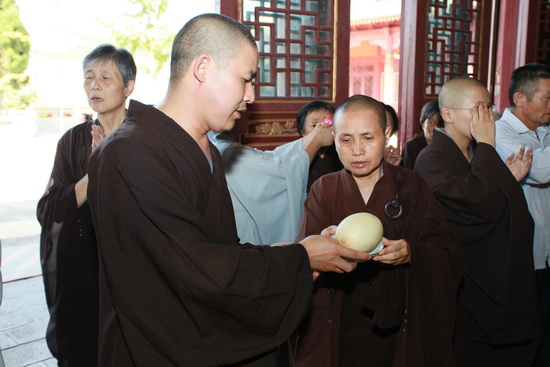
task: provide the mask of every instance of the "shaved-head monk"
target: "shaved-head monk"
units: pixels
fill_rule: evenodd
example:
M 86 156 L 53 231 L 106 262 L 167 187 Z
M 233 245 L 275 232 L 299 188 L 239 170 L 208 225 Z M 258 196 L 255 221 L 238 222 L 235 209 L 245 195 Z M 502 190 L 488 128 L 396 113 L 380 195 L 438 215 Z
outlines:
M 89 199 L 98 239 L 100 271 L 99 366 L 135 366 L 284 366 L 286 361 L 277 361 L 274 351 L 285 342 L 308 310 L 313 280 L 312 271 L 349 272 L 357 265 L 343 259 L 368 260 L 370 255 L 347 249 L 330 237 L 318 235 L 305 238 L 301 243 L 267 246 L 239 245 L 233 211 L 219 152 L 208 140 L 207 132 L 229 130 L 254 99 L 251 82 L 257 71 L 258 53 L 254 39 L 244 26 L 229 18 L 215 14 L 207 14 L 191 19 L 175 37 L 171 57 L 171 71 L 168 91 L 163 101 L 154 107 L 131 101 L 126 122 L 97 147 L 89 163 Z
M 352 274 L 323 274 L 316 283 L 311 311 L 298 331 L 294 346 L 294 367 L 425 366 L 444 367 L 453 365 L 451 337 L 455 313 L 457 288 L 462 274 L 462 265 L 458 249 L 453 241 L 445 219 L 431 190 L 417 174 L 385 162 L 384 151 L 392 129 L 387 127 L 384 105 L 368 96 L 356 95 L 343 102 L 334 114 L 334 134 L 337 153 L 344 166 L 343 170 L 323 176 L 313 184 L 305 203 L 305 213 L 297 240 L 316 233 L 331 225 L 337 225 L 349 215 L 361 212 L 372 213 L 383 223 L 383 247 L 371 261 L 361 263 Z
M 455 356 L 459 367 L 516 366 L 531 366 L 536 348 L 536 307 L 532 249 L 533 243 L 533 223 L 519 182 L 527 173 L 532 161 L 532 152 L 522 149 L 503 163 L 495 149 L 495 126 L 489 91 L 481 82 L 475 79 L 463 77 L 447 81 L 440 91 L 439 104 L 445 127 L 434 132 L 432 143 L 421 152 L 414 168 L 423 177 L 434 192 L 446 216 L 452 233 L 462 251 L 465 264 L 465 275 L 459 289 L 456 326 L 453 343 Z

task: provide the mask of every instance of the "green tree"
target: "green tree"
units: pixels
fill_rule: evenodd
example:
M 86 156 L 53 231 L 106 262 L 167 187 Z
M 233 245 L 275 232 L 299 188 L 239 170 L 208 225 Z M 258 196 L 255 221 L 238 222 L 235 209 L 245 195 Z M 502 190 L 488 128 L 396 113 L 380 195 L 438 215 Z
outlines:
M 152 57 L 154 65 L 152 68 L 147 68 L 149 72 L 156 74 L 160 71 L 170 57 L 171 46 L 173 35 L 169 28 L 165 25 L 162 18 L 166 11 L 168 6 L 168 0 L 127 0 L 133 5 L 130 7 L 132 11 L 127 13 L 125 18 L 118 20 L 107 26 L 112 30 L 112 35 L 118 47 L 123 47 L 129 50 L 134 55 L 140 53 Z
M 18 95 L 29 82 L 29 77 L 24 74 L 27 68 L 29 60 L 30 42 L 28 32 L 20 20 L 19 15 L 19 10 L 14 0 L 0 0 L 0 112 L 3 105 L 3 96 L 9 94 L 12 100 L 18 99 L 13 97 Z M 20 103 L 18 107 L 24 107 L 29 102 L 29 98 L 21 98 Z M 24 90 L 25 95 L 29 94 L 28 90 Z

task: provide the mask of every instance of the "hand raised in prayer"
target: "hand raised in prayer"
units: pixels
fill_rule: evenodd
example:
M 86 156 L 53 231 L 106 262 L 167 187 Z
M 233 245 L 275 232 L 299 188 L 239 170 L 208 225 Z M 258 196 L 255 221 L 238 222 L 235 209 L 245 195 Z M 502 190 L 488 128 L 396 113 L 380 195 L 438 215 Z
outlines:
M 321 235 L 312 235 L 307 237 L 300 242 L 305 248 L 308 254 L 311 266 L 314 271 L 333 272 L 339 273 L 350 272 L 356 268 L 356 262 L 351 262 L 348 260 L 363 261 L 368 261 L 373 257 L 369 254 L 353 250 L 340 245 L 338 241 L 330 237 Z
M 390 240 L 383 237 L 382 240 L 384 247 L 372 260 L 386 264 L 393 265 L 399 265 L 407 263 L 410 261 L 410 247 L 408 243 L 403 239 L 399 240 Z
M 526 176 L 529 171 L 531 167 L 533 156 L 532 148 L 528 148 L 526 153 L 525 150 L 525 146 L 522 146 L 516 156 L 512 153 L 505 161 L 507 166 L 518 182 L 519 182 Z
M 472 119 L 470 123 L 470 132 L 473 138 L 479 143 L 485 143 L 490 145 L 494 147 L 496 146 L 495 139 L 495 127 L 494 114 L 490 106 L 482 103 L 475 106 L 472 110 Z
M 385 148 L 384 153 L 384 160 L 389 163 L 396 166 L 400 164 L 402 160 L 402 157 L 397 148 L 396 148 L 392 146 L 389 146 Z
M 102 127 L 98 125 L 92 125 L 92 129 L 91 133 L 92 137 L 92 149 L 95 149 L 103 140 L 106 136 L 103 131 Z

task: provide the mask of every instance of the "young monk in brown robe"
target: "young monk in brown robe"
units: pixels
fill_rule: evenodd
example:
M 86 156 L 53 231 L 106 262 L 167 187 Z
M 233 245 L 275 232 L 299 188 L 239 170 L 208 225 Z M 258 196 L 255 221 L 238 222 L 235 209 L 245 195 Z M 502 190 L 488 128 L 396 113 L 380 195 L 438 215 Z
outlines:
M 258 52 L 254 38 L 242 24 L 220 14 L 204 14 L 191 19 L 177 35 L 173 44 L 169 87 L 165 99 L 155 107 L 131 101 L 125 123 L 96 148 L 89 161 L 89 201 L 98 239 L 99 259 L 99 366 L 119 367 L 138 366 L 152 367 L 173 366 L 277 366 L 275 349 L 288 339 L 308 309 L 313 281 L 312 271 L 352 271 L 356 265 L 343 259 L 367 260 L 370 256 L 341 246 L 336 240 L 320 235 L 308 237 L 299 243 L 276 246 L 239 245 L 232 206 L 220 153 L 208 139 L 208 131 L 230 130 L 254 97 L 252 83 L 258 64 Z
M 535 326 L 536 308 L 532 250 L 533 240 L 533 223 L 519 182 L 529 170 L 532 154 L 529 150 L 524 156 L 522 147 L 515 160 L 511 155 L 505 165 L 495 150 L 495 124 L 488 90 L 480 81 L 469 78 L 458 78 L 449 81 L 442 87 L 439 97 L 440 110 L 445 123 L 445 130 L 436 130 L 431 144 L 421 152 L 414 168 L 427 182 L 434 192 L 446 216 L 453 235 L 463 254 L 465 265 L 465 274 L 459 292 L 454 342 L 458 366 L 478 367 L 530 366 L 534 357 L 535 347 Z M 474 151 L 471 144 L 474 140 L 477 144 Z
M 383 250 L 370 261 L 361 263 L 353 274 L 342 276 L 335 274 L 322 274 L 317 284 L 310 314 L 299 330 L 294 345 L 294 361 L 296 367 L 352 366 L 452 366 L 451 336 L 454 319 L 457 287 L 462 274 L 461 260 L 444 218 L 430 189 L 417 174 L 384 161 L 384 148 L 389 137 L 383 105 L 368 96 L 356 95 L 345 101 L 337 110 L 334 117 L 334 129 L 336 149 L 344 166 L 343 170 L 321 177 L 312 187 L 305 204 L 305 212 L 298 238 L 316 233 L 354 213 L 369 212 L 377 216 L 384 225 Z M 394 199 L 397 206 L 390 206 Z

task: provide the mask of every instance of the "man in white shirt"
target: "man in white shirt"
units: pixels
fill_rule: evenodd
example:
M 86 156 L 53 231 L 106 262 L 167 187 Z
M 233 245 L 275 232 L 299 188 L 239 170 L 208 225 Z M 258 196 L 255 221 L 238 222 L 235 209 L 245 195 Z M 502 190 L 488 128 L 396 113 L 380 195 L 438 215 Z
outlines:
M 543 64 L 527 64 L 513 71 L 509 91 L 510 107 L 505 110 L 501 118 L 496 124 L 496 148 L 503 161 L 522 146 L 532 149 L 533 156 L 532 165 L 528 174 L 521 182 L 530 212 L 535 222 L 534 243 L 533 249 L 537 283 L 540 299 L 540 305 L 543 327 L 543 337 L 539 350 L 535 366 L 550 366 L 550 129 L 548 125 L 550 121 L 550 66 Z

